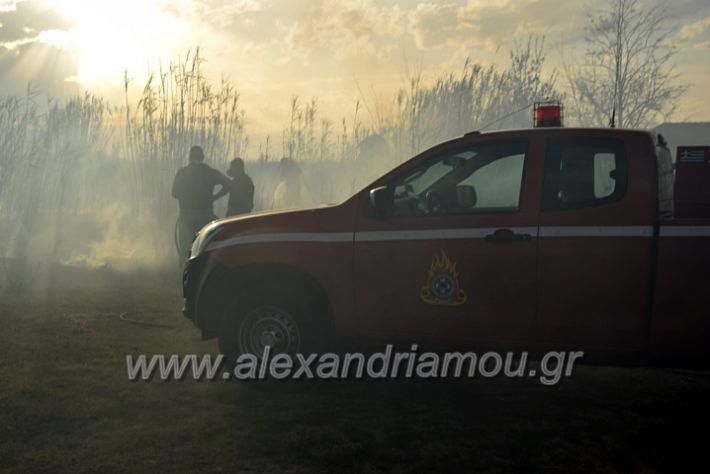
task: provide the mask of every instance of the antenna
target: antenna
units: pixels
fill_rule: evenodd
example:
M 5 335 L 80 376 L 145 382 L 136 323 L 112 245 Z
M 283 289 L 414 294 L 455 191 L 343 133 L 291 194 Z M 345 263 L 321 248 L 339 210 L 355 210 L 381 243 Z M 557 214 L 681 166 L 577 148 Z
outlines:
M 480 127 L 478 127 L 478 131 L 481 131 L 509 117 L 519 113 L 532 106 L 535 102 L 524 105 L 525 106 L 495 119 L 495 120 L 491 121 Z
M 618 88 L 620 63 L 619 58 L 616 61 L 616 70 L 614 80 L 614 88 L 612 102 L 612 113 L 610 118 L 609 127 L 611 128 L 615 128 L 615 115 L 617 103 Z

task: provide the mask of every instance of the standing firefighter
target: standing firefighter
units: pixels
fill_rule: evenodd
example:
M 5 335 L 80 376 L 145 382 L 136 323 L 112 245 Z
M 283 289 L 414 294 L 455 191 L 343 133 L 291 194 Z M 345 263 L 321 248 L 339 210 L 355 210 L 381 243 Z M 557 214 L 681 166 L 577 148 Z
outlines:
M 235 158 L 230 162 L 230 166 L 226 174 L 232 178 L 228 203 L 227 216 L 243 214 L 250 212 L 253 208 L 254 188 L 254 184 L 250 177 L 246 174 L 244 162 L 241 158 Z
M 195 234 L 205 225 L 216 218 L 213 209 L 213 202 L 228 193 L 230 188 L 230 180 L 221 173 L 204 163 L 204 152 L 200 146 L 192 146 L 189 153 L 189 164 L 178 171 L 173 182 L 172 194 L 179 202 L 180 212 L 177 225 L 177 242 L 179 255 L 181 263 L 187 260 L 191 244 Z M 218 184 L 221 188 L 217 193 L 213 192 Z
M 292 208 L 305 205 L 310 204 L 308 191 L 303 184 L 301 168 L 291 158 L 283 157 L 279 164 L 279 181 L 273 195 L 272 207 L 275 209 L 281 209 Z

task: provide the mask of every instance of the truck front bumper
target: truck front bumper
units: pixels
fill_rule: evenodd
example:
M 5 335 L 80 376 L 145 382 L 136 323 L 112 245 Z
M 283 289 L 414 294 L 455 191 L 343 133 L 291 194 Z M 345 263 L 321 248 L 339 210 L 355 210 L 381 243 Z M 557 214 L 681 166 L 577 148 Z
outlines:
M 182 277 L 183 305 L 182 311 L 184 316 L 195 323 L 199 327 L 197 315 L 198 301 L 204 285 L 210 270 L 210 259 L 206 253 L 195 258 L 190 259 L 184 264 Z

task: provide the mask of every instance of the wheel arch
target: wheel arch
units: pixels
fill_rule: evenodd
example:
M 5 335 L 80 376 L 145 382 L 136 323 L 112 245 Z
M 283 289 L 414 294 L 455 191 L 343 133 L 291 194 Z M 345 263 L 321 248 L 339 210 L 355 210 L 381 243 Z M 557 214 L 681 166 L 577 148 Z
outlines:
M 202 288 L 197 305 L 197 324 L 203 331 L 203 339 L 211 339 L 217 336 L 224 310 L 228 304 L 241 294 L 263 288 L 272 288 L 295 293 L 299 298 L 303 298 L 313 311 L 318 323 L 323 325 L 324 330 L 330 332 L 334 329 L 332 306 L 330 299 L 323 285 L 313 274 L 301 268 L 289 264 L 266 262 L 233 267 L 217 266 L 211 271 Z

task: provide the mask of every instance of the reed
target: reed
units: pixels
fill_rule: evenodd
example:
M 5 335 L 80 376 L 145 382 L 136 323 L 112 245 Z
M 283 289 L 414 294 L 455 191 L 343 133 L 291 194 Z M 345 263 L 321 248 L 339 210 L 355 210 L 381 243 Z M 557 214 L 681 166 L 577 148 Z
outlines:
M 97 264 L 101 262 L 152 265 L 174 261 L 171 232 L 178 209 L 170 193 L 173 176 L 186 163 L 190 146 L 201 144 L 211 165 L 223 171 L 233 156 L 249 157 L 249 141 L 245 129 L 246 117 L 238 90 L 226 79 L 211 84 L 202 72 L 203 60 L 199 48 L 159 69 L 136 91 L 127 71 L 124 76 L 125 101 L 120 107 L 87 93 L 64 101 L 49 100 L 41 104 L 39 92 L 30 87 L 24 97 L 11 96 L 0 99 L 0 267 L 17 286 L 31 277 L 8 266 L 10 261 L 47 260 Z M 415 73 L 388 99 L 379 98 L 370 105 L 365 97 L 356 102 L 350 114 L 335 124 L 324 118 L 317 99 L 292 98 L 281 136 L 280 153 L 269 136 L 255 147 L 255 159 L 247 160 L 247 168 L 256 183 L 256 209 L 270 209 L 278 179 L 278 160 L 285 155 L 299 163 L 309 195 L 308 204 L 336 202 L 352 194 L 382 172 L 434 144 L 474 130 L 531 126 L 532 101 L 561 96 L 555 88 L 556 72 L 544 77 L 544 40 L 531 38 L 515 44 L 506 67 L 484 66 L 467 61 L 459 72 L 431 78 Z M 363 146 L 374 137 L 384 144 L 375 160 L 367 155 L 372 149 Z M 218 215 L 225 204 L 219 203 Z

